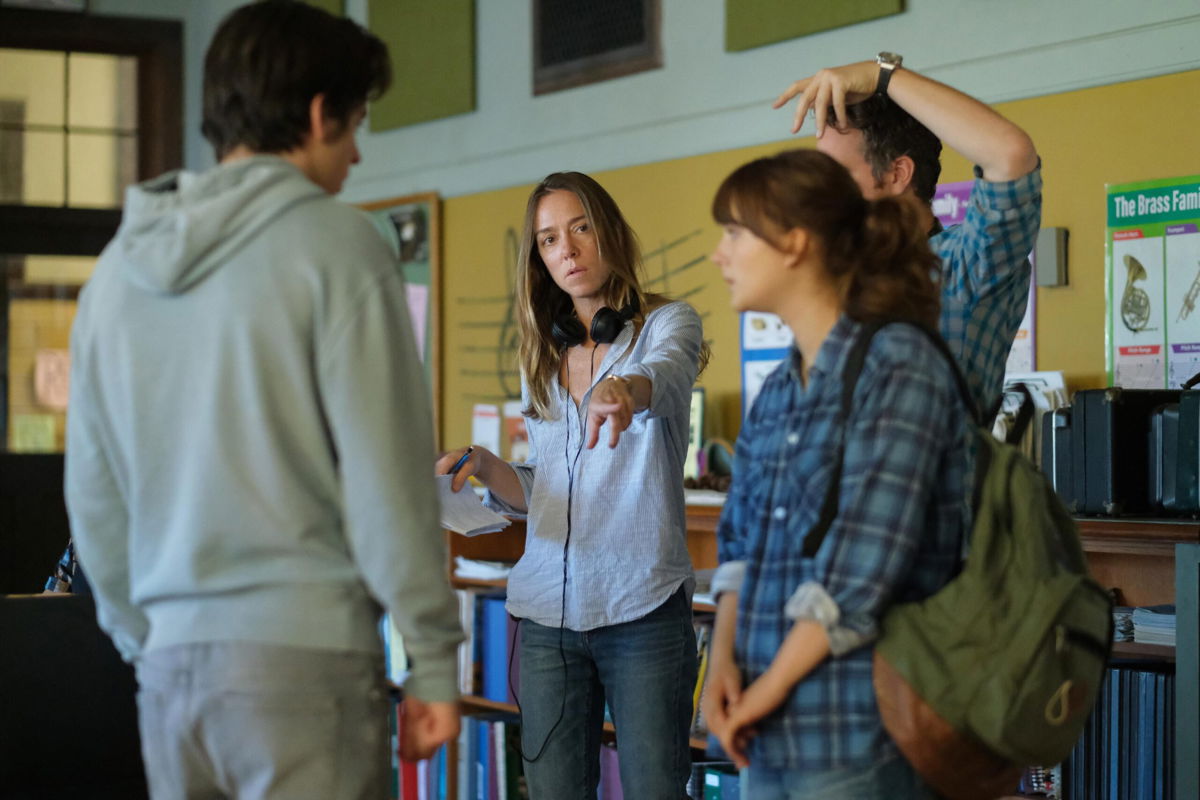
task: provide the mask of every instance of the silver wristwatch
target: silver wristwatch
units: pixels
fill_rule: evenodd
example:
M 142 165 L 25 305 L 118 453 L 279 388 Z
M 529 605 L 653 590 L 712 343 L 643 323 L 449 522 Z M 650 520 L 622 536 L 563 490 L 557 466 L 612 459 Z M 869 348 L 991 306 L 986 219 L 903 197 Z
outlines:
M 901 67 L 903 59 L 902 55 L 886 51 L 881 51 L 876 57 L 876 61 L 880 69 L 877 85 L 875 90 L 875 94 L 880 95 L 886 95 L 889 82 L 895 70 Z

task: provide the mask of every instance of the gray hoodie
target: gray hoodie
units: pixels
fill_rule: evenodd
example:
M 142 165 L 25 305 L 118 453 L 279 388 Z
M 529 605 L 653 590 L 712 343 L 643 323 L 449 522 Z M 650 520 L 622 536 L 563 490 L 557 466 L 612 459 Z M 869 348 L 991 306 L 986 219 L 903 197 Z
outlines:
M 66 491 L 78 556 L 95 589 L 100 622 L 129 661 L 145 650 L 185 643 L 242 641 L 339 650 L 379 651 L 378 620 L 381 607 L 393 614 L 414 666 L 408 690 L 421 699 L 447 701 L 456 698 L 456 647 L 462 637 L 454 597 L 445 580 L 446 554 L 432 475 L 433 449 L 428 392 L 413 341 L 403 285 L 394 257 L 365 215 L 332 199 L 282 158 L 256 156 L 199 174 L 179 172 L 130 189 L 120 230 L 101 256 L 81 299 L 73 330 Z

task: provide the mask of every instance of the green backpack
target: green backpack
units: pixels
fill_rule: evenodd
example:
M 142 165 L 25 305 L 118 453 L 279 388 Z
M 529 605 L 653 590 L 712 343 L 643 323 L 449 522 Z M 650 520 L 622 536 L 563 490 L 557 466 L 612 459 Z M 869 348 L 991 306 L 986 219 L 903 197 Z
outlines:
M 883 725 L 921 776 L 945 797 L 978 800 L 1012 793 L 1023 766 L 1060 764 L 1078 741 L 1108 665 L 1112 636 L 1112 602 L 1107 592 L 1089 577 L 1076 526 L 1039 470 L 1014 446 L 1000 442 L 978 425 L 978 413 L 956 362 L 938 333 L 919 327 L 951 365 L 961 395 L 976 424 L 976 480 L 968 556 L 961 570 L 945 587 L 923 601 L 896 605 L 885 612 L 875 647 L 874 682 Z M 872 336 L 885 322 L 865 325 L 848 358 L 843 377 L 842 419 L 848 419 L 853 391 Z M 825 507 L 836 515 L 837 480 L 833 481 Z M 806 552 L 820 545 L 805 538 Z M 840 452 L 834 475 L 840 476 Z

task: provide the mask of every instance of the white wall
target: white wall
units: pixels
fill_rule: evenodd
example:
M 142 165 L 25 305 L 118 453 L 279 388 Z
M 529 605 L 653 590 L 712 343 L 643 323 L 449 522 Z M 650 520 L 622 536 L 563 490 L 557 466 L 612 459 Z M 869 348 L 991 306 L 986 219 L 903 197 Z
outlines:
M 352 173 L 344 194 L 348 200 L 366 200 L 431 189 L 452 196 L 535 181 L 547 172 L 567 168 L 596 171 L 785 139 L 791 114 L 769 109 L 770 101 L 792 81 L 822 67 L 868 58 L 884 48 L 904 54 L 906 65 L 992 103 L 1200 68 L 1200 2 L 1189 0 L 910 0 L 903 14 L 739 53 L 724 53 L 724 0 L 662 0 L 664 68 L 654 71 L 533 98 L 530 0 L 477 0 L 477 111 L 449 118 L 359 138 L 364 160 Z M 92 0 L 96 12 L 175 16 L 186 21 L 186 164 L 195 170 L 213 162 L 199 134 L 199 83 L 204 48 L 220 18 L 239 3 L 232 0 Z M 364 21 L 367 0 L 346 0 L 350 17 Z
M 203 59 L 208 43 L 221 19 L 231 10 L 243 4 L 245 0 L 91 0 L 89 10 L 95 14 L 132 16 L 183 21 L 183 36 L 184 70 L 184 163 L 190 169 L 202 169 L 212 165 L 214 160 L 209 147 L 200 133 L 201 105 L 201 87 Z

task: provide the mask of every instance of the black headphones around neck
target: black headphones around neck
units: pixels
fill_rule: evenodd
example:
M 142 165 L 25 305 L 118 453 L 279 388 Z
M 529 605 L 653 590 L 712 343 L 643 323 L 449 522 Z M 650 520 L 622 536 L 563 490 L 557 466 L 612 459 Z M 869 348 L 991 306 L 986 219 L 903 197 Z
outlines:
M 640 305 L 636 292 L 620 311 L 615 311 L 606 306 L 599 309 L 594 315 L 590 329 L 591 339 L 596 343 L 612 344 L 623 329 L 626 322 L 630 320 L 639 312 Z M 587 332 L 582 323 L 575 315 L 571 304 L 568 300 L 552 322 L 551 335 L 560 346 L 566 348 L 581 344 L 587 339 Z

